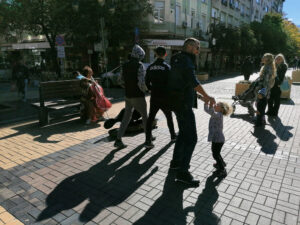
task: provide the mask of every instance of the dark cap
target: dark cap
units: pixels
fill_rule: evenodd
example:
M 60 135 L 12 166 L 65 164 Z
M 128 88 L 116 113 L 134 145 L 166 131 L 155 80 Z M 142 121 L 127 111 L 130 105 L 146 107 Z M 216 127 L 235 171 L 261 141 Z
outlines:
M 160 56 L 165 56 L 166 55 L 166 51 L 165 47 L 161 46 L 159 46 L 154 50 L 157 55 Z

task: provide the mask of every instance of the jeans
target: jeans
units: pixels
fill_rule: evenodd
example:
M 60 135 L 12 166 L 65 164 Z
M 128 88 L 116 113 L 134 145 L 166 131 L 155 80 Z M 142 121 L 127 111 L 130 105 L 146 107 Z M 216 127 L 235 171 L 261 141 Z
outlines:
M 161 109 L 163 112 L 167 120 L 167 123 L 171 137 L 174 137 L 175 135 L 173 120 L 172 116 L 172 112 L 163 108 L 163 102 L 160 102 L 160 100 L 151 97 L 150 102 L 150 110 L 149 115 L 147 120 L 146 133 L 146 141 L 151 141 L 152 133 L 152 124 L 159 109 Z
M 117 139 L 121 139 L 124 134 L 131 119 L 134 108 L 135 109 L 141 114 L 143 123 L 144 131 L 146 131 L 147 115 L 147 104 L 144 97 L 139 97 L 135 98 L 125 98 L 125 112 L 122 120 L 121 125 L 118 131 L 117 138 Z
M 192 108 L 185 108 L 180 111 L 176 112 L 175 113 L 178 124 L 179 132 L 175 145 L 172 162 L 178 163 L 178 164 L 180 168 L 179 168 L 181 172 L 188 172 L 189 167 L 192 155 L 197 142 L 197 134 L 195 116 L 193 111 Z

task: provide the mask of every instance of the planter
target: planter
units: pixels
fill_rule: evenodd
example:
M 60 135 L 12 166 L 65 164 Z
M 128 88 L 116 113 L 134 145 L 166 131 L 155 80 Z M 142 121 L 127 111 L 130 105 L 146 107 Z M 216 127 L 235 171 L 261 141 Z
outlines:
M 292 80 L 293 84 L 295 82 L 300 82 L 300 70 L 294 70 L 292 73 Z
M 242 93 L 248 89 L 251 83 L 249 82 L 245 82 L 243 83 L 237 83 L 235 87 L 235 96 L 242 94 Z
M 208 80 L 209 76 L 207 73 L 203 73 L 205 74 L 198 74 L 197 77 L 199 81 L 203 81 Z

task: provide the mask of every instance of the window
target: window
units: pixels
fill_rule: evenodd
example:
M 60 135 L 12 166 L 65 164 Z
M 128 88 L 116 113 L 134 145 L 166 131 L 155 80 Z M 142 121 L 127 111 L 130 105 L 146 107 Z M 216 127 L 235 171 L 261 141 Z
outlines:
M 202 27 L 201 27 L 203 32 L 206 32 L 207 28 L 206 27 L 206 15 L 202 15 L 201 19 L 201 23 Z
M 165 2 L 161 1 L 156 1 L 154 4 L 154 11 L 153 9 L 154 15 L 154 23 L 158 23 L 159 24 L 164 22 L 165 16 Z
M 217 9 L 213 8 L 212 9 L 212 13 L 211 17 L 216 18 L 217 18 L 218 13 Z
M 239 1 L 236 1 L 235 3 L 235 7 L 238 11 L 239 9 Z
M 181 25 L 181 6 L 177 5 L 176 6 L 176 11 L 175 9 L 176 13 L 175 11 L 176 22 L 176 25 Z
M 223 12 L 221 12 L 220 19 L 221 22 L 223 23 L 227 22 L 225 21 L 226 17 L 226 14 Z
M 191 11 L 191 28 L 194 28 L 195 26 L 195 21 L 196 23 L 195 16 L 195 11 L 193 8 Z
M 267 5 L 265 8 L 265 12 L 268 12 L 269 11 L 269 7 Z

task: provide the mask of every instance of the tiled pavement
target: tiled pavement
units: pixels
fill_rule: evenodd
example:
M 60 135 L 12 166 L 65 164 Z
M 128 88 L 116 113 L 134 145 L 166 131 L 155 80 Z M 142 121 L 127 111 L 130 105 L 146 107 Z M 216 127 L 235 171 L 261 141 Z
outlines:
M 266 128 L 254 129 L 244 107 L 238 106 L 235 116 L 226 118 L 224 122 L 226 141 L 222 153 L 227 163 L 228 176 L 223 181 L 213 176 L 213 161 L 210 150 L 210 144 L 206 141 L 209 115 L 203 112 L 203 104 L 199 101 L 199 109 L 195 110 L 198 134 L 198 141 L 191 164 L 191 172 L 202 181 L 199 188 L 188 188 L 174 182 L 174 172 L 168 171 L 174 145 L 170 144 L 166 122 L 162 114 L 158 115 L 158 127 L 153 133 L 157 138 L 154 149 L 147 151 L 143 148 L 144 134 L 124 138 L 124 142 L 129 145 L 126 149 L 116 150 L 102 126 L 84 126 L 76 119 L 51 125 L 40 129 L 36 121 L 21 123 L 1 128 L 0 135 L 0 224 L 111 224 L 115 225 L 138 224 L 154 225 L 213 224 L 264 224 L 300 224 L 299 210 L 300 204 L 300 104 L 300 86 L 292 85 L 292 101 L 285 101 L 280 110 L 279 119 L 269 120 Z M 242 77 L 236 77 L 203 84 L 209 93 L 230 102 L 230 97 L 234 91 L 234 83 Z M 114 116 L 125 103 L 117 103 L 113 107 L 109 115 Z

